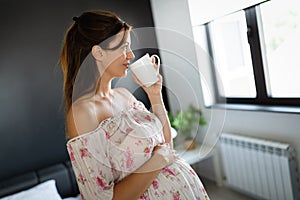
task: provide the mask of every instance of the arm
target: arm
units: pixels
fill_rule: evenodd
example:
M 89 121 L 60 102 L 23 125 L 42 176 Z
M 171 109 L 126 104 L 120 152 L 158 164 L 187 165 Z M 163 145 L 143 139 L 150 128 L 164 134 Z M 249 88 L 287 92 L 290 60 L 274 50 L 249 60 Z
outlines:
M 165 142 L 166 143 L 170 144 L 173 149 L 173 143 L 171 133 L 171 127 L 165 107 L 163 100 L 161 91 L 162 89 L 162 77 L 159 73 L 158 75 L 159 80 L 156 83 L 149 87 L 144 86 L 138 79 L 134 74 L 133 76 L 134 80 L 142 87 L 147 94 L 151 104 L 152 110 L 152 111 L 160 120 L 163 126 L 163 131 Z M 154 66 L 159 72 L 159 67 L 155 64 L 153 59 Z
M 178 156 L 175 152 L 170 149 L 167 145 L 162 145 L 155 148 L 159 150 L 154 151 L 153 156 L 145 163 L 138 169 L 133 173 L 129 175 L 121 181 L 114 186 L 114 193 L 113 200 L 119 200 L 117 199 L 128 200 L 137 199 L 147 190 L 159 173 L 161 169 L 173 162 Z
M 160 169 L 157 169 L 157 170 L 144 173 L 133 173 L 129 175 L 121 181 L 114 186 L 113 200 L 127 200 L 138 199 L 147 189 L 152 183 L 155 178 L 156 178 L 160 171 Z M 152 159 L 148 161 L 151 162 Z
M 152 109 L 152 112 L 158 117 L 161 122 L 163 126 L 163 130 L 165 142 L 170 144 L 173 149 L 173 143 L 171 133 L 171 126 L 163 100 L 161 92 L 162 86 L 162 79 L 161 75 L 157 75 L 159 76 L 159 81 L 149 88 L 142 86 L 142 85 L 134 75 L 134 77 L 135 81 L 139 84 L 141 85 L 148 95 L 148 97 L 150 101 Z M 136 101 L 135 97 L 128 91 L 124 88 L 120 88 L 118 89 L 122 91 L 128 96 L 126 97 L 132 101 Z
M 157 95 L 153 95 L 149 96 L 150 104 L 151 102 L 152 111 L 160 120 L 163 126 L 163 132 L 165 140 L 165 142 L 170 144 L 172 147 L 173 143 L 172 144 L 171 128 L 170 123 L 167 115 L 167 111 L 166 111 L 162 96 L 161 94 Z

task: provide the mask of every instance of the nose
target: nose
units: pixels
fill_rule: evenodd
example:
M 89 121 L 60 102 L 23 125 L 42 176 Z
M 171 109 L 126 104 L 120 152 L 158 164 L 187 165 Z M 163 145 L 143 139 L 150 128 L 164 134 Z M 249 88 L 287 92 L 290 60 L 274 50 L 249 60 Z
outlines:
M 128 60 L 132 60 L 136 57 L 135 56 L 132 50 L 130 49 L 127 53 L 126 59 Z

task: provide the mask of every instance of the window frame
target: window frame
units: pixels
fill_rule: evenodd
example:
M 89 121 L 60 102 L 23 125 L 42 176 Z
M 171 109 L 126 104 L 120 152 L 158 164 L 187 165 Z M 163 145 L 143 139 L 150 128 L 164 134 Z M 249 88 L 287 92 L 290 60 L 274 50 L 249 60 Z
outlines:
M 228 104 L 238 104 L 266 106 L 268 105 L 273 106 L 287 106 L 300 107 L 300 98 L 288 97 L 284 98 L 274 97 L 268 96 L 267 89 L 267 84 L 264 70 L 264 66 L 266 63 L 266 59 L 263 53 L 264 48 L 262 28 L 262 24 L 260 20 L 260 10 L 259 5 L 255 5 L 244 9 L 245 13 L 248 30 L 247 34 L 250 47 L 252 63 L 257 95 L 255 98 L 251 98 L 241 97 L 243 98 L 235 97 L 222 97 L 219 92 L 219 89 L 217 83 L 216 71 L 214 67 L 212 67 L 213 84 L 215 88 L 214 92 L 216 99 L 215 98 L 216 104 L 221 104 L 225 102 Z M 213 49 L 212 42 L 210 36 L 209 22 L 204 24 L 207 38 L 208 51 L 213 60 L 215 59 L 213 54 L 212 47 Z

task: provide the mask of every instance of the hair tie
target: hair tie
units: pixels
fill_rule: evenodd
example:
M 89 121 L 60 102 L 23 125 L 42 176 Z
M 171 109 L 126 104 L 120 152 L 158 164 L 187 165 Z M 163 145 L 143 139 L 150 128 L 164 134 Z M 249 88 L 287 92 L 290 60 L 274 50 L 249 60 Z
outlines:
M 120 22 L 121 22 L 123 28 L 125 26 L 125 22 L 121 20 Z
M 123 21 L 121 21 L 122 25 L 122 27 L 125 27 L 125 22 Z
M 71 19 L 73 19 L 73 21 L 78 22 L 79 18 L 80 17 L 75 16 Z
M 125 22 L 123 20 L 119 19 L 116 23 L 117 24 L 121 24 L 122 27 L 125 27 Z

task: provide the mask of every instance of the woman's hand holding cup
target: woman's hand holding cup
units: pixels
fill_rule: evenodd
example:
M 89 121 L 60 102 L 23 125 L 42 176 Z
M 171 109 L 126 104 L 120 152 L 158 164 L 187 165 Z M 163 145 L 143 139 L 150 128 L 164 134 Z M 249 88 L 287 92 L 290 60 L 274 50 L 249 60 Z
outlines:
M 156 55 L 152 55 L 151 58 L 148 53 L 130 65 L 130 68 L 133 72 L 133 78 L 137 84 L 139 84 L 144 90 L 148 95 L 158 95 L 161 93 L 162 85 L 162 77 L 159 73 L 160 62 L 160 58 Z M 158 63 L 156 65 L 155 61 L 155 57 L 156 58 Z

